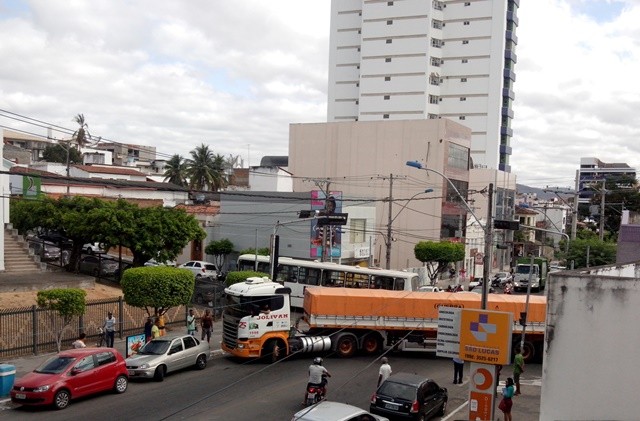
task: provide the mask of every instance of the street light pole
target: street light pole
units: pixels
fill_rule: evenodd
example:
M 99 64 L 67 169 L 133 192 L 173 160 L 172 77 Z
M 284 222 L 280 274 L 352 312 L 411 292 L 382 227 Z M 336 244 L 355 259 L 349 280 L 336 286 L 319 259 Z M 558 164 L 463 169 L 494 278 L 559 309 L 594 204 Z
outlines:
M 419 195 L 425 193 L 433 192 L 433 189 L 428 189 L 417 193 L 407 200 L 403 206 L 393 218 L 392 215 L 392 203 L 391 192 L 390 190 L 389 203 L 389 212 L 387 227 L 387 232 L 385 244 L 386 246 L 386 269 L 390 269 L 391 252 L 392 242 L 392 225 L 395 220 L 400 214 L 407 206 L 409 202 Z

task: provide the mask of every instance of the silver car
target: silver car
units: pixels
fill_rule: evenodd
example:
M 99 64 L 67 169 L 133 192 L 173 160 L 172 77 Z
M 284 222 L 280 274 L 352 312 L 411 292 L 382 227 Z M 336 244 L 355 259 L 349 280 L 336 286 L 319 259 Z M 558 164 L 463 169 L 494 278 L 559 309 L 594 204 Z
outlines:
M 389 421 L 389 419 L 378 415 L 374 415 L 360 408 L 347 404 L 329 401 L 323 401 L 313 406 L 303 409 L 298 412 L 293 416 L 292 421 L 377 421 Z
M 153 378 L 157 381 L 162 381 L 167 373 L 193 366 L 200 370 L 205 368 L 210 355 L 210 345 L 205 341 L 201 341 L 189 335 L 177 335 L 173 334 L 156 338 L 146 344 L 134 355 L 126 359 L 126 366 L 130 377 Z

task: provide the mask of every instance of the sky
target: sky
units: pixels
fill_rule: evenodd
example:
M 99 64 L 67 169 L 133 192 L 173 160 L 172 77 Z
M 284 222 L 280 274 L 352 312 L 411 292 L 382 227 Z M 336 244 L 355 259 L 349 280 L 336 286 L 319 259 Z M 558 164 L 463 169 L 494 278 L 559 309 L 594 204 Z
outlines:
M 289 124 L 326 122 L 330 11 L 330 0 L 246 0 L 226 1 L 192 0 L 185 2 L 146 0 L 0 0 L 0 126 L 46 136 L 47 129 L 19 121 L 22 116 L 74 131 L 77 127 L 73 116 L 83 114 L 93 136 L 117 142 L 156 146 L 159 159 L 167 159 L 176 153 L 186 157 L 203 142 L 221 156 L 240 156 L 245 165 L 258 165 L 264 155 L 287 155 Z M 640 70 L 640 0 L 524 0 L 520 2 L 518 36 L 511 167 L 520 185 L 572 187 L 581 157 L 596 157 L 605 162 L 623 162 L 640 169 L 640 83 L 636 83 Z M 55 138 L 65 137 L 63 132 L 52 132 Z

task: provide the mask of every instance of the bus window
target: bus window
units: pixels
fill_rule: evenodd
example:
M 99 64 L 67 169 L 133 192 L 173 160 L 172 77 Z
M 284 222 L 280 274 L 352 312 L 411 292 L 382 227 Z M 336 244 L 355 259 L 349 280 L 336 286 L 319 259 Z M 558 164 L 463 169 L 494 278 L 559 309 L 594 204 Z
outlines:
M 299 267 L 299 283 L 310 285 L 319 285 L 320 280 L 321 276 L 321 269 Z
M 403 291 L 404 289 L 405 284 L 405 280 L 401 278 L 396 278 L 394 284 L 394 290 L 396 290 Z
M 279 268 L 277 278 L 277 282 L 291 282 L 298 283 L 298 267 L 295 266 L 283 265 L 282 264 L 278 266 Z
M 374 288 L 378 289 L 393 290 L 394 284 L 394 279 L 389 277 L 378 276 L 374 276 L 372 280 L 372 284 L 374 285 Z

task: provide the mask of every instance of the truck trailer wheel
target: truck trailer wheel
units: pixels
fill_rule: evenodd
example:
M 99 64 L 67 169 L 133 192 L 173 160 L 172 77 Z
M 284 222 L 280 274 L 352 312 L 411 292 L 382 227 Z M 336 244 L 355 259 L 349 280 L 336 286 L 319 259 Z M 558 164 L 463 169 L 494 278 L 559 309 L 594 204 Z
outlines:
M 336 351 L 339 357 L 345 358 L 353 356 L 357 350 L 357 341 L 355 336 L 351 334 L 346 334 L 341 336 L 337 339 L 336 346 Z
M 382 338 L 378 334 L 374 333 L 368 333 L 364 338 L 362 342 L 362 349 L 365 353 L 369 355 L 378 354 L 382 349 Z

